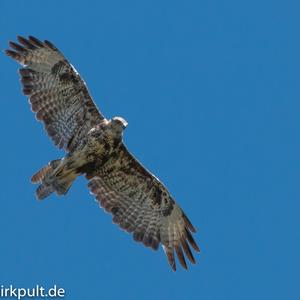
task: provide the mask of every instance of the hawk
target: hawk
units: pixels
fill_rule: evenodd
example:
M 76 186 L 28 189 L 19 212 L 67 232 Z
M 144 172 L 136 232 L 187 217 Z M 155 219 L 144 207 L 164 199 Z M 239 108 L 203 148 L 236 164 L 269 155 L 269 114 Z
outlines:
M 36 199 L 44 199 L 54 192 L 58 195 L 63 195 L 67 193 L 73 182 L 78 176 L 83 175 L 87 178 L 89 189 L 104 210 L 113 215 L 113 221 L 126 231 L 133 234 L 133 239 L 155 250 L 162 245 L 170 265 L 176 271 L 175 252 L 181 265 L 187 270 L 186 256 L 192 263 L 196 263 L 190 245 L 196 252 L 200 251 L 191 233 L 197 232 L 186 215 L 173 198 L 162 182 L 144 167 L 127 149 L 123 141 L 123 132 L 128 123 L 121 117 L 115 117 L 109 120 L 105 118 L 95 104 L 82 78 L 61 52 L 48 40 L 43 41 L 31 36 L 27 38 L 17 36 L 19 43 L 9 42 L 10 49 L 4 52 L 23 66 L 19 71 L 24 94 L 28 96 L 32 111 L 36 114 L 37 120 L 42 121 L 46 131 L 56 146 L 66 151 L 65 157 L 51 161 L 31 178 L 32 183 L 39 184 L 36 191 Z

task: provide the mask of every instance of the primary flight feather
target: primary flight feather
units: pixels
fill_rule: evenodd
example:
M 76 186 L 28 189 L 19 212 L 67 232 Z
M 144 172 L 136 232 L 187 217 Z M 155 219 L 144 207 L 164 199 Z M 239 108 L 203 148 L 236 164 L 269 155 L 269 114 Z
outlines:
M 177 270 L 174 256 L 175 252 L 181 265 L 187 269 L 186 256 L 192 263 L 196 263 L 190 247 L 196 251 L 200 251 L 192 235 L 196 230 L 162 183 L 136 160 L 123 144 L 123 131 L 128 124 L 122 117 L 115 117 L 109 120 L 104 117 L 94 103 L 88 91 L 85 83 L 75 69 L 55 46 L 47 40 L 43 42 L 30 35 L 28 39 L 18 36 L 18 43 L 10 42 L 10 49 L 5 53 L 24 66 L 19 70 L 24 94 L 28 96 L 32 111 L 36 113 L 36 118 L 43 122 L 46 130 L 56 146 L 64 149 L 67 153 L 64 158 L 50 161 L 49 164 L 32 176 L 32 182 L 39 184 L 36 193 L 37 199 L 43 199 L 55 192 L 59 195 L 66 194 L 76 177 L 83 174 L 89 180 L 88 187 L 105 210 L 113 215 L 113 222 L 119 225 L 122 229 L 133 233 L 133 238 L 156 251 L 161 243 L 172 269 Z

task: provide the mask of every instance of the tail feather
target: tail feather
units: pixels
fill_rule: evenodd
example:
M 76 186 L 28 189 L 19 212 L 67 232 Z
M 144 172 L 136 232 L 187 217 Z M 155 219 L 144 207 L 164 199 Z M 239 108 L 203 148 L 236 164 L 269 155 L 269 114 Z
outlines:
M 36 190 L 36 196 L 38 200 L 41 200 L 47 197 L 53 192 L 54 192 L 54 190 L 52 186 L 46 186 L 45 184 L 41 184 L 41 186 L 40 184 Z
M 54 160 L 34 174 L 31 179 L 32 183 L 40 183 L 36 191 L 36 195 L 37 199 L 41 200 L 47 197 L 52 193 L 55 192 L 59 195 L 62 195 L 67 193 L 78 174 L 75 170 L 65 170 L 62 166 L 61 170 L 57 169 L 61 161 L 59 158 L 58 160 Z
M 49 172 L 53 170 L 59 165 L 60 159 L 56 159 L 58 160 L 54 160 L 50 161 L 48 165 L 44 167 L 34 174 L 31 178 L 31 182 L 34 183 L 38 183 L 42 182 L 42 181 Z
M 42 182 L 42 181 L 45 176 L 52 168 L 50 165 L 48 165 L 44 167 L 34 174 L 31 178 L 31 182 L 34 183 L 38 183 Z
M 55 191 L 58 195 L 63 195 L 67 193 L 71 186 L 74 180 L 77 176 L 69 176 L 61 180 L 57 180 L 53 181 L 52 185 Z

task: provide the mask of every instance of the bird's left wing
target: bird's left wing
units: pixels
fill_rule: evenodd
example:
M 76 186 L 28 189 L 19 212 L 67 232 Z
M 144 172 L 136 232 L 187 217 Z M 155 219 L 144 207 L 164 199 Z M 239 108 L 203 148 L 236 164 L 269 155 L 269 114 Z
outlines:
M 88 185 L 91 191 L 104 209 L 113 215 L 113 222 L 118 224 L 122 229 L 133 233 L 133 237 L 136 241 L 141 242 L 146 246 L 156 250 L 161 242 L 171 267 L 176 271 L 176 265 L 174 255 L 174 250 L 183 268 L 187 268 L 184 253 L 191 262 L 195 264 L 195 260 L 189 245 L 190 244 L 196 252 L 200 250 L 193 238 L 192 233 L 195 229 L 180 207 L 176 203 L 162 183 L 139 163 L 129 152 L 123 144 L 119 153 L 117 156 L 111 158 L 104 167 L 100 168 L 94 166 L 86 172 L 86 177 L 90 180 Z
M 6 54 L 24 66 L 20 71 L 22 85 L 24 94 L 28 95 L 32 110 L 36 114 L 36 118 L 44 123 L 46 131 L 53 141 L 55 145 L 68 151 L 72 151 L 92 127 L 101 122 L 104 118 L 94 103 L 88 91 L 85 83 L 77 72 L 60 51 L 49 41 L 41 41 L 31 36 L 28 39 L 18 36 L 19 44 L 12 42 L 8 43 L 12 49 L 6 50 Z

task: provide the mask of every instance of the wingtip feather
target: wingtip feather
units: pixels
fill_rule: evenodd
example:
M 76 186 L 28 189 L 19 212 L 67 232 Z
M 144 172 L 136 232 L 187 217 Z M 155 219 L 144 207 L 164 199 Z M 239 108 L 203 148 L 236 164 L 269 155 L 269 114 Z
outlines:
M 4 51 L 7 56 L 14 58 L 12 59 L 18 59 L 20 58 L 20 54 L 12 50 L 8 49 L 7 49 L 5 50 Z
M 28 38 L 29 40 L 29 42 L 38 47 L 44 47 L 44 46 L 43 42 L 38 39 L 35 37 L 30 35 Z
M 192 253 L 188 244 L 184 238 L 181 239 L 181 244 L 185 253 L 187 257 L 190 261 L 191 263 L 195 264 L 196 262 L 194 257 Z
M 9 42 L 9 46 L 14 50 L 20 52 L 26 52 L 26 49 L 22 46 L 14 42 L 10 41 Z
M 167 257 L 169 264 L 174 272 L 176 271 L 176 264 L 174 256 L 174 252 L 173 249 L 169 248 L 165 246 L 163 246 L 163 248 Z
M 47 40 L 45 40 L 44 43 L 51 49 L 55 51 L 57 51 L 58 50 L 56 46 L 54 44 Z
M 192 224 L 188 217 L 186 216 L 184 212 L 182 212 L 182 216 L 186 225 L 189 229 L 191 231 L 194 233 L 196 233 L 196 229 L 195 228 Z
M 192 246 L 195 251 L 200 252 L 200 249 L 196 243 L 191 233 L 190 233 L 188 229 L 184 230 L 186 231 L 186 236 L 191 246 Z
M 183 253 L 181 248 L 178 244 L 176 247 L 175 245 L 175 250 L 179 261 L 183 268 L 187 270 L 188 269 Z
M 29 40 L 23 37 L 18 35 L 17 38 L 18 42 L 23 45 L 27 47 L 28 49 L 33 50 L 38 48 L 32 44 Z

